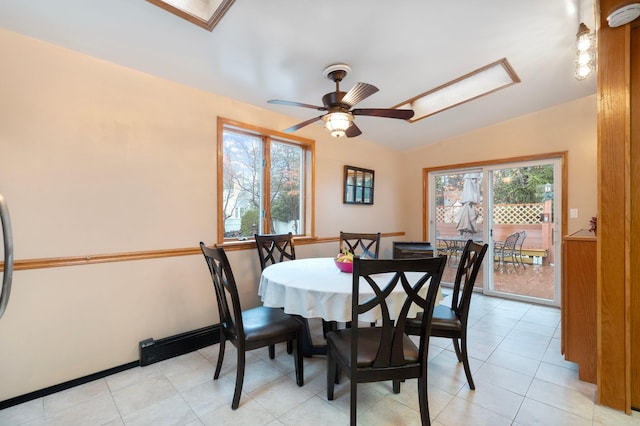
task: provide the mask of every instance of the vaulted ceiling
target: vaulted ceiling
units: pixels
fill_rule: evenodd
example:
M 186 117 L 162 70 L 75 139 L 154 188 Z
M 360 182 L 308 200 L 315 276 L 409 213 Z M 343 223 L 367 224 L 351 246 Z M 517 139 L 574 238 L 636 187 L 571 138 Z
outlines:
M 321 75 L 327 65 L 341 62 L 350 65 L 352 71 L 340 85 L 346 91 L 358 81 L 376 85 L 380 90 L 357 105 L 361 108 L 389 108 L 502 58 L 507 58 L 520 79 L 520 83 L 413 123 L 385 118 L 359 116 L 355 119 L 367 140 L 401 149 L 408 149 L 446 139 L 473 130 L 596 93 L 596 76 L 580 81 L 574 79 L 575 37 L 581 20 L 594 29 L 593 1 L 565 0 L 406 0 L 392 1 L 352 0 L 236 0 L 211 33 L 144 0 L 3 0 L 0 4 L 0 27 L 134 69 L 290 116 L 291 125 L 318 115 L 317 111 L 306 108 L 267 104 L 268 99 L 280 99 L 320 105 L 322 95 L 335 89 L 335 85 Z

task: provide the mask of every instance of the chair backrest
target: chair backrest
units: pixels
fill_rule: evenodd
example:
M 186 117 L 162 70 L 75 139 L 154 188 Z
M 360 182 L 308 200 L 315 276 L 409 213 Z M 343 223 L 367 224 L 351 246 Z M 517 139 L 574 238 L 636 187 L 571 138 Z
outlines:
M 527 236 L 527 230 L 522 230 L 524 231 L 519 232 L 519 236 L 515 247 L 517 250 L 521 250 L 524 242 Z
M 226 253 L 222 247 L 209 248 L 201 241 L 200 246 L 208 266 L 214 285 L 219 313 L 220 321 L 220 325 L 223 329 L 224 333 L 230 338 L 236 337 L 241 343 L 245 338 L 242 318 L 242 312 L 237 287 Z
M 380 238 L 381 234 L 379 233 L 350 233 L 340 231 L 340 252 L 347 249 L 356 256 L 363 258 L 378 259 L 379 253 Z
M 510 234 L 506 237 L 503 248 L 504 251 L 507 252 L 515 249 L 517 241 L 518 241 L 520 235 L 518 231 L 514 233 Z
M 373 309 L 379 310 L 382 315 L 380 338 L 377 345 L 369 349 L 376 351 L 375 362 L 369 367 L 382 369 L 402 366 L 408 364 L 403 353 L 405 332 L 408 317 L 414 318 L 415 314 L 409 310 L 414 303 L 422 317 L 418 359 L 411 362 L 425 363 L 428 352 L 428 343 L 435 300 L 447 260 L 446 256 L 419 259 L 365 260 L 354 258 L 352 300 L 352 331 L 351 366 L 357 365 L 358 345 L 358 336 L 361 330 L 371 330 L 369 324 L 364 328 L 359 323 L 359 316 Z M 397 316 L 393 318 L 387 300 L 394 290 L 404 290 L 404 302 Z M 376 295 L 368 300 L 359 300 L 360 287 L 370 286 Z M 368 335 L 371 331 L 362 331 Z
M 264 270 L 267 266 L 287 260 L 294 260 L 296 257 L 292 233 L 291 232 L 287 234 L 254 235 L 260 261 L 261 269 Z
M 465 244 L 458 266 L 454 283 L 451 307 L 461 319 L 467 319 L 471 297 L 477 276 L 489 245 L 487 244 L 482 245 L 469 240 Z

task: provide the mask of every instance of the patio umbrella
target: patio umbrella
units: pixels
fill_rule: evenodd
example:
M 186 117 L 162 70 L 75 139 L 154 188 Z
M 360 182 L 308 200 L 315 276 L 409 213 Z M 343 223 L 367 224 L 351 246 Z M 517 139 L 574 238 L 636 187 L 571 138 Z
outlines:
M 475 206 L 481 201 L 480 188 L 480 179 L 481 175 L 478 173 L 466 173 L 464 176 L 464 182 L 461 200 L 462 207 L 459 212 L 459 214 L 456 228 L 461 235 L 467 233 L 474 234 L 478 231 L 477 220 L 478 214 Z

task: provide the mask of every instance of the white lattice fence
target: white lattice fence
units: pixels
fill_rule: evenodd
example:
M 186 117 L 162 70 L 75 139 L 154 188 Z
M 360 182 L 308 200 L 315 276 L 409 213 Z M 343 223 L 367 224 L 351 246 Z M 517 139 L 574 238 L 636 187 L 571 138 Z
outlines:
M 541 224 L 540 216 L 543 211 L 543 204 L 498 204 L 494 205 L 493 216 L 493 220 L 495 224 Z M 436 210 L 436 223 L 456 223 L 459 211 L 462 206 L 438 206 Z M 481 206 L 477 206 L 478 216 L 478 222 L 481 223 L 483 216 L 483 210 Z

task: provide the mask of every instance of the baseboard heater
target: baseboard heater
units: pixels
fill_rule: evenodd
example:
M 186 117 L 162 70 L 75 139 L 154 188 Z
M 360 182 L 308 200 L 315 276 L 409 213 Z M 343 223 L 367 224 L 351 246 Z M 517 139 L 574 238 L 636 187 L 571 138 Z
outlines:
M 140 353 L 140 366 L 145 366 L 177 356 L 185 354 L 219 342 L 219 333 L 220 325 L 216 324 L 176 335 L 156 340 L 152 338 L 144 340 L 139 343 Z

